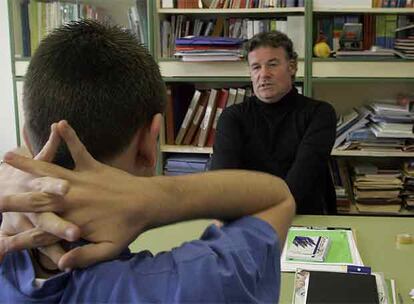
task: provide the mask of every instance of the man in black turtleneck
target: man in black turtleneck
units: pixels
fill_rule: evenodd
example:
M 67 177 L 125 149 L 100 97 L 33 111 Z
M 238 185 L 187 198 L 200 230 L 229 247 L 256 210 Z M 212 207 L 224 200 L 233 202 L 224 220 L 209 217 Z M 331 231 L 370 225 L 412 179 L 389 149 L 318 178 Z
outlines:
M 273 31 L 256 35 L 246 43 L 246 51 L 253 88 L 255 94 L 243 103 L 231 106 L 223 111 L 218 123 L 211 169 L 246 169 L 267 172 L 285 179 L 297 203 L 297 212 L 303 214 L 315 214 L 336 213 L 336 197 L 328 166 L 329 156 L 335 139 L 336 117 L 333 107 L 328 103 L 314 100 L 299 94 L 294 86 L 294 81 L 297 68 L 297 55 L 293 48 L 292 42 L 284 33 Z

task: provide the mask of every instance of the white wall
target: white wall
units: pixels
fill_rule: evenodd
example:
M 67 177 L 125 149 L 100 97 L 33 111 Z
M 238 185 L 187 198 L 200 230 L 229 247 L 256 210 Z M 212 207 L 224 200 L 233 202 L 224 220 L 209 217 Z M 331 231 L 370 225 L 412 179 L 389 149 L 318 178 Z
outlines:
M 17 146 L 16 129 L 15 122 L 14 99 L 11 60 L 10 37 L 8 10 L 7 0 L 0 0 L 0 77 L 0 157 L 6 152 L 16 147 Z

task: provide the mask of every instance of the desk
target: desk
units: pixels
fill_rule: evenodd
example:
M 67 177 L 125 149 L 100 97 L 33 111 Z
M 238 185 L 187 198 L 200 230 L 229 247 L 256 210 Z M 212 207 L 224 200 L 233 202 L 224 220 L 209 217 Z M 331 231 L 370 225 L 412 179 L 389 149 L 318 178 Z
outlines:
M 402 233 L 410 233 L 414 234 L 414 218 L 345 216 L 297 216 L 294 220 L 294 224 L 299 225 L 317 225 L 328 226 L 351 227 L 356 231 L 356 236 L 357 246 L 364 264 L 372 267 L 372 271 L 384 273 L 386 278 L 395 279 L 397 290 L 402 296 L 405 304 L 412 302 L 407 293 L 414 287 L 414 244 L 397 246 L 395 240 L 397 234 Z M 291 303 L 293 291 L 293 273 L 282 273 L 282 283 L 280 303 Z
M 318 216 L 303 215 L 295 217 L 294 224 L 301 225 L 352 227 L 356 232 L 357 245 L 363 261 L 365 265 L 371 266 L 373 271 L 378 272 L 383 272 L 385 277 L 396 280 L 397 291 L 401 293 L 405 304 L 411 303 L 408 293 L 414 286 L 414 244 L 397 246 L 395 242 L 395 238 L 398 233 L 410 233 L 414 234 L 414 218 L 346 216 Z M 139 251 L 143 249 L 149 249 L 154 253 L 171 249 L 185 241 L 198 238 L 210 221 L 203 220 L 177 224 L 149 231 L 142 235 L 130 246 L 132 251 Z M 293 273 L 282 273 L 282 281 L 280 303 L 291 303 L 291 299 L 293 292 Z

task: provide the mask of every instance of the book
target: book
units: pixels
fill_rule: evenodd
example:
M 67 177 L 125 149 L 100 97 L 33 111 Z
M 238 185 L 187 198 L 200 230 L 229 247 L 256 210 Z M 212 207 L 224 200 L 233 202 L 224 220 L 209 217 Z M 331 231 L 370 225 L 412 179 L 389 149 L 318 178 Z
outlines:
M 375 304 L 379 303 L 379 295 L 377 285 L 377 280 L 375 274 L 360 274 L 350 273 L 328 272 L 311 271 L 298 269 L 295 274 L 293 304 L 309 304 L 316 303 L 320 304 L 343 303 L 351 304 L 354 303 Z
M 195 114 L 196 107 L 199 102 L 200 97 L 201 93 L 199 90 L 195 90 L 194 94 L 186 113 L 177 136 L 175 142 L 176 145 L 180 145 L 182 142 L 190 124 Z
M 287 34 L 292 40 L 294 46 L 299 58 L 304 58 L 305 54 L 305 17 L 301 16 L 289 15 L 287 18 Z
M 294 238 L 287 251 L 286 257 L 291 260 L 324 262 L 324 261 L 330 246 L 330 238 L 323 236 L 309 236 L 311 237 L 297 235 Z
M 281 270 L 284 272 L 293 272 L 298 268 L 319 271 L 344 271 L 350 265 L 364 266 L 357 247 L 352 229 L 348 228 L 326 227 L 290 227 L 287 238 L 281 257 Z M 287 254 L 289 248 L 296 236 L 313 237 L 327 237 L 330 241 L 329 249 L 327 252 L 325 258 L 322 262 L 318 261 L 294 260 L 288 259 Z
M 206 146 L 208 147 L 212 147 L 214 143 L 215 139 L 215 135 L 218 121 L 220 116 L 222 112 L 226 106 L 227 100 L 229 96 L 229 91 L 226 89 L 222 89 L 219 93 L 219 94 L 217 98 L 217 105 L 215 115 L 213 120 L 212 127 L 211 127 L 208 135 L 207 138 Z
M 234 104 L 239 104 L 243 102 L 245 97 L 245 89 L 243 88 L 238 88 L 237 90 L 237 94 Z
M 174 1 L 172 0 L 162 0 L 161 3 L 162 8 L 174 8 Z
M 170 86 L 167 86 L 167 94 L 165 119 L 166 139 L 166 143 L 169 145 L 174 145 L 174 136 L 175 138 L 174 129 L 175 131 L 174 122 L 174 107 L 173 102 L 172 91 Z
M 204 147 L 206 143 L 207 137 L 209 130 L 211 127 L 215 112 L 216 108 L 216 103 L 218 92 L 216 89 L 211 89 L 209 98 L 204 117 L 202 123 L 201 121 L 200 130 L 200 134 L 197 145 L 200 147 Z
M 227 102 L 226 107 L 228 107 L 234 104 L 236 99 L 237 93 L 237 89 L 233 88 L 230 88 L 229 90 L 229 94 Z
M 210 91 L 206 90 L 201 93 L 200 101 L 197 106 L 195 115 L 189 128 L 186 135 L 185 136 L 183 142 L 184 145 L 190 145 L 192 142 L 193 138 L 200 126 L 200 124 L 204 116 L 206 108 L 210 93 Z

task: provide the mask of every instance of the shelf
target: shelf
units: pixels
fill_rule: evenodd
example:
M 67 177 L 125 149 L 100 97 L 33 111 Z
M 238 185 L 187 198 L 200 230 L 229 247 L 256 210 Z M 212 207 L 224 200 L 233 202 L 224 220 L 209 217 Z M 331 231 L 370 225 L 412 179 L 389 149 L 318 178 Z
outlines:
M 312 77 L 321 77 L 364 78 L 414 78 L 414 61 L 403 60 L 393 61 L 345 61 L 327 60 L 325 61 L 314 61 L 312 64 Z
M 331 153 L 332 156 L 353 157 L 403 157 L 414 158 L 414 152 L 378 152 L 372 151 L 350 150 L 343 150 L 333 149 Z
M 15 77 L 24 77 L 25 75 L 30 62 L 30 58 L 27 58 L 23 59 L 16 59 L 15 62 Z
M 226 77 L 238 79 L 243 78 L 249 81 L 250 77 L 248 67 L 246 61 L 234 62 L 184 62 L 176 60 L 163 60 L 159 62 L 160 69 L 163 77 L 174 77 L 195 78 L 195 73 L 199 78 L 208 77 L 213 77 L 218 79 L 218 81 L 222 81 Z M 24 77 L 30 61 L 29 59 L 23 60 L 15 60 L 15 77 Z M 297 78 L 300 79 L 304 77 L 304 62 L 299 59 L 298 66 Z
M 414 152 L 374 152 L 370 151 L 348 150 L 344 150 L 333 149 L 331 153 L 332 156 L 353 157 L 401 157 L 414 158 Z M 210 147 L 201 147 L 178 145 L 160 145 L 160 152 L 179 153 L 199 153 L 212 154 L 214 150 Z
M 391 216 L 400 217 L 398 216 L 413 217 L 414 215 L 414 211 L 410 211 L 406 209 L 402 209 L 400 212 L 396 213 L 375 213 L 361 212 L 359 211 L 354 203 L 352 203 L 349 211 L 338 211 L 338 215 L 350 215 L 355 216 L 353 215 L 366 216 Z
M 212 154 L 214 150 L 210 147 L 198 147 L 194 146 L 174 145 L 160 145 L 160 152 L 177 153 L 193 153 L 208 154 Z
M 336 13 L 359 13 L 380 14 L 414 14 L 414 8 L 314 8 L 313 11 L 315 13 L 325 13 L 329 14 Z
M 372 78 L 350 77 L 331 77 L 327 78 L 323 77 L 321 78 L 317 78 L 313 77 L 312 79 L 312 83 L 336 83 L 340 84 L 349 83 L 375 83 L 381 82 L 396 83 L 410 83 L 414 82 L 414 78 L 407 78 L 403 79 L 399 78 L 386 78 L 382 77 Z
M 248 66 L 246 61 L 230 62 L 196 62 L 170 61 L 172 60 L 164 61 L 158 61 L 160 67 L 161 73 L 163 77 L 189 77 L 194 78 L 194 74 L 198 77 L 212 77 L 220 79 L 222 77 L 241 77 L 250 78 Z M 299 78 L 304 77 L 304 62 L 300 60 L 298 63 L 298 70 L 296 76 Z
M 158 14 L 218 14 L 222 15 L 231 14 L 246 14 L 250 15 L 255 14 L 273 14 L 277 13 L 281 14 L 292 13 L 304 13 L 305 10 L 304 7 L 295 7 L 291 8 L 260 8 L 238 9 L 190 9 L 162 8 L 158 9 Z

